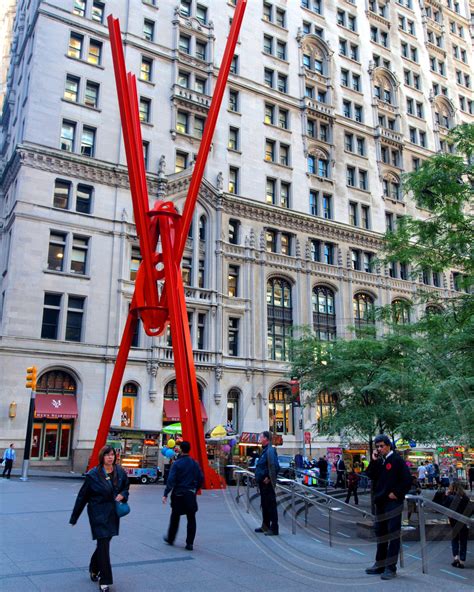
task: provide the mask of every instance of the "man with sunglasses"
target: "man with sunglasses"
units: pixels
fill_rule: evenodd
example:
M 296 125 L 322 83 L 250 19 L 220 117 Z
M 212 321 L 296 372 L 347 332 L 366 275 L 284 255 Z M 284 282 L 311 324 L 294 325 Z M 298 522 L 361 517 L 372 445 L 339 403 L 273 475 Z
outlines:
M 373 480 L 374 485 L 373 489 L 375 509 L 375 530 L 377 538 L 377 547 L 375 563 L 372 567 L 366 569 L 366 574 L 380 574 L 383 580 L 389 580 L 396 577 L 396 569 L 400 547 L 400 538 L 403 504 L 404 499 L 410 488 L 411 482 L 411 474 L 406 464 L 400 455 L 392 450 L 391 441 L 385 434 L 380 434 L 375 439 L 375 450 L 372 455 L 372 459 L 366 472 L 369 478 Z

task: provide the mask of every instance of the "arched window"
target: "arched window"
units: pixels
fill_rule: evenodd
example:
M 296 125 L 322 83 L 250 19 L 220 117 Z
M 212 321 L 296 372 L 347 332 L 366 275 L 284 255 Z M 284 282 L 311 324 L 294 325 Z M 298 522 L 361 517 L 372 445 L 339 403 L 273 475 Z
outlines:
M 229 391 L 227 397 L 227 426 L 233 429 L 238 432 L 240 428 L 239 423 L 239 408 L 240 392 L 238 389 L 234 388 Z
M 164 400 L 178 400 L 178 395 L 177 384 L 175 378 L 166 384 L 164 388 Z M 202 384 L 198 383 L 197 382 L 199 399 L 202 400 L 203 390 Z
M 36 392 L 42 394 L 76 394 L 76 382 L 72 375 L 65 371 L 53 370 L 42 375 L 37 382 Z
M 330 289 L 324 286 L 317 286 L 313 288 L 312 297 L 313 319 L 313 327 L 319 339 L 324 340 L 333 340 L 336 336 L 336 318 L 335 311 L 334 292 Z
M 308 171 L 309 173 L 325 178 L 329 178 L 330 176 L 329 158 L 327 154 L 320 150 L 316 150 L 309 154 L 307 158 Z
M 328 76 L 328 53 L 324 43 L 314 37 L 307 37 L 302 41 L 303 63 L 304 69 L 311 71 L 307 73 L 308 77 L 312 76 L 312 71 L 322 76 Z
M 124 385 L 122 392 L 121 422 L 121 426 L 131 428 L 135 427 L 135 421 L 136 405 L 138 394 L 138 385 L 132 382 L 129 382 Z
M 291 390 L 287 385 L 282 384 L 274 387 L 269 394 L 269 425 L 272 432 L 278 434 L 294 434 L 294 429 L 293 408 Z
M 271 278 L 267 284 L 267 341 L 268 355 L 269 359 L 286 361 L 289 360 L 290 346 L 290 340 L 292 325 L 292 312 L 291 289 L 289 282 L 281 278 Z
M 425 312 L 426 316 L 439 315 L 443 313 L 443 308 L 439 305 L 434 304 L 430 304 L 426 306 Z
M 450 129 L 454 126 L 454 109 L 451 102 L 445 97 L 441 96 L 437 96 L 434 101 L 435 120 L 439 127 L 446 131 Z
M 395 299 L 392 303 L 392 313 L 393 321 L 397 324 L 410 324 L 410 303 L 404 300 L 400 299 Z
M 396 106 L 396 82 L 388 71 L 377 69 L 374 78 L 374 93 L 379 102 L 391 105 Z
M 370 324 L 374 324 L 374 300 L 372 296 L 364 293 L 359 293 L 353 296 L 353 302 L 354 324 L 359 328 Z
M 397 201 L 401 201 L 402 197 L 400 179 L 395 175 L 388 173 L 384 175 L 383 182 L 383 191 L 384 197 L 392 199 Z

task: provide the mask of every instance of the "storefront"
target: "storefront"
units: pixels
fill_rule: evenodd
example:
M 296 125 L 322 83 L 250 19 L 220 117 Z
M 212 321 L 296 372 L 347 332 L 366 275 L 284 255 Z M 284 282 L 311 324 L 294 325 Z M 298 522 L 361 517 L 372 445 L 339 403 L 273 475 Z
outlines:
M 30 456 L 31 460 L 42 461 L 66 461 L 70 459 L 74 425 L 74 421 L 78 416 L 76 393 L 76 383 L 72 376 L 66 372 L 60 371 L 52 371 L 45 374 L 38 379 Z
M 472 460 L 472 454 L 469 453 L 469 450 L 462 446 L 452 446 L 448 447 L 438 447 L 437 450 L 441 475 L 465 481 L 467 480 L 467 470 Z

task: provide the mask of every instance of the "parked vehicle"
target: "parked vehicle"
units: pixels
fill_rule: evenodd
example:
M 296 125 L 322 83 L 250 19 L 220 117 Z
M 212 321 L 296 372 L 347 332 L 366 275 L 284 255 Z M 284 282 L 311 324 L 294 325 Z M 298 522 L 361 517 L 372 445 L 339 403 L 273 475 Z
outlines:
M 142 468 L 128 467 L 121 465 L 127 474 L 130 480 L 137 480 L 141 483 L 144 484 L 157 482 L 162 476 L 161 470 L 157 467 L 153 468 Z
M 280 467 L 279 476 L 290 479 L 295 479 L 295 473 L 294 460 L 293 456 L 289 455 L 278 455 L 278 459 Z

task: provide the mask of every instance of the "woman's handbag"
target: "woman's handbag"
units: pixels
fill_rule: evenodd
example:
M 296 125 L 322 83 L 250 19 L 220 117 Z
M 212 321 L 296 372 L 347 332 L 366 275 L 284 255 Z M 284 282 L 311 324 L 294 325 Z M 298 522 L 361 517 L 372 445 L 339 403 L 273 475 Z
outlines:
M 121 518 L 125 516 L 130 513 L 130 507 L 128 503 L 124 501 L 116 501 L 116 512 L 118 517 Z

